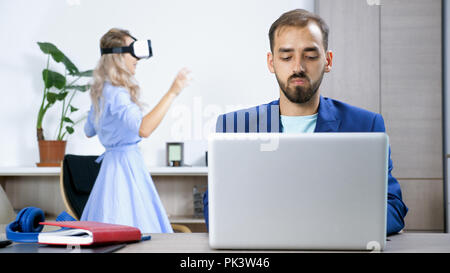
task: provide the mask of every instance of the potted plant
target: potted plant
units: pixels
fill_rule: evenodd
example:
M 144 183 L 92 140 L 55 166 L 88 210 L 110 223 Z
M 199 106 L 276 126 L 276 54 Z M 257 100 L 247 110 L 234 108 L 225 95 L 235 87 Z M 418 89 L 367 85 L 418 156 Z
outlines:
M 43 95 L 37 118 L 37 137 L 39 145 L 40 161 L 37 165 L 41 167 L 54 166 L 60 166 L 60 163 L 63 158 L 65 153 L 66 141 L 67 136 L 74 132 L 74 126 L 84 118 L 74 121 L 69 117 L 79 109 L 72 105 L 72 101 L 78 92 L 86 92 L 90 87 L 89 83 L 81 84 L 75 84 L 82 78 L 88 78 L 92 77 L 92 70 L 80 72 L 76 66 L 52 43 L 44 42 L 37 42 L 42 52 L 47 55 L 47 63 L 46 68 L 42 71 L 42 75 L 44 83 L 44 88 Z M 50 108 L 58 102 L 61 104 L 61 112 L 56 140 L 47 140 L 44 138 L 43 119 L 49 108 Z M 63 75 L 55 71 L 49 69 L 50 57 L 56 62 L 64 65 L 65 70 Z

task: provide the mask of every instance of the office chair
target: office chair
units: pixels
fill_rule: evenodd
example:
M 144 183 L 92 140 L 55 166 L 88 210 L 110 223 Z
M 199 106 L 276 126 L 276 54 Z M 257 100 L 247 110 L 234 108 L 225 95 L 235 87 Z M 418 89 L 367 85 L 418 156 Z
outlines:
M 75 155 L 67 154 L 61 163 L 60 184 L 60 190 L 66 210 L 71 216 L 78 220 L 80 219 L 84 208 L 86 204 L 100 169 L 101 163 L 99 164 L 94 161 L 99 157 L 97 156 L 93 156 Z M 191 233 L 191 231 L 186 225 L 171 224 L 174 232 Z
M 100 169 L 101 164 L 94 162 L 99 156 L 93 156 L 71 155 L 66 155 L 61 163 L 60 184 L 60 189 L 63 201 L 68 213 L 76 219 L 80 219 L 85 205 L 88 199 Z
M 187 226 L 178 224 L 171 224 L 172 228 L 175 233 L 177 232 L 184 233 L 192 233 L 191 228 L 190 230 Z
M 16 218 L 16 214 L 4 190 L 3 189 L 2 185 L 0 185 L 0 225 L 7 224 L 14 220 Z

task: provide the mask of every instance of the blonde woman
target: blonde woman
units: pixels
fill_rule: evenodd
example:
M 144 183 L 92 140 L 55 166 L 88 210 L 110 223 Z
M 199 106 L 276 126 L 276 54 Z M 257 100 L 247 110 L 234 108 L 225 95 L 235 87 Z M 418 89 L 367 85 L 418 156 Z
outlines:
M 80 220 L 129 225 L 139 228 L 143 233 L 169 233 L 173 231 L 164 208 L 137 145 L 142 139 L 149 137 L 159 124 L 168 110 L 172 102 L 188 83 L 189 71 L 185 68 L 179 72 L 170 88 L 157 105 L 146 115 L 142 114 L 139 99 L 140 90 L 134 78 L 136 66 L 138 59 L 129 53 L 103 54 L 94 72 L 94 80 L 91 90 L 91 98 L 92 104 L 84 130 L 88 138 L 97 135 L 100 141 L 105 148 L 105 152 L 97 161 L 103 161 L 97 178 L 83 212 Z M 100 48 L 116 48 L 129 46 L 134 40 L 128 31 L 119 29 L 111 29 L 100 39 Z

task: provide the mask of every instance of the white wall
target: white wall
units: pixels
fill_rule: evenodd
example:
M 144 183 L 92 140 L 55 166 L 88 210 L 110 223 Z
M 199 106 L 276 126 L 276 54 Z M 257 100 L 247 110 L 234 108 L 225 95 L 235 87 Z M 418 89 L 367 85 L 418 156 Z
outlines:
M 46 63 L 46 58 L 35 42 L 52 42 L 59 48 L 82 70 L 93 69 L 99 58 L 99 38 L 112 27 L 128 28 L 135 37 L 152 39 L 154 58 L 139 62 L 136 77 L 143 91 L 142 100 L 148 105 L 147 112 L 154 106 L 168 89 L 178 70 L 185 65 L 193 71 L 194 81 L 178 98 L 156 132 L 141 142 L 140 146 L 148 166 L 161 166 L 165 164 L 165 142 L 178 140 L 187 142 L 187 163 L 197 164 L 206 147 L 207 134 L 214 131 L 215 121 L 218 114 L 234 109 L 268 102 L 278 97 L 278 88 L 274 75 L 269 72 L 266 65 L 266 54 L 269 50 L 268 31 L 270 26 L 283 12 L 296 8 L 314 9 L 314 0 L 277 0 L 270 1 L 248 0 L 213 1 L 209 0 L 125 1 L 50 0 L 32 1 L 0 1 L 0 32 L 2 39 L 0 46 L 0 79 L 2 83 L 0 105 L 0 166 L 34 166 L 39 160 L 35 127 L 38 110 L 42 99 L 43 83 L 41 73 Z M 68 140 L 67 153 L 82 154 L 100 154 L 104 151 L 97 138 L 87 139 L 80 124 Z M 45 138 L 50 139 L 55 137 L 60 106 L 54 106 L 44 120 Z M 90 105 L 89 95 L 85 93 L 77 96 L 73 104 L 80 109 L 74 119 L 86 113 Z M 52 63 L 50 68 L 63 73 L 63 65 Z

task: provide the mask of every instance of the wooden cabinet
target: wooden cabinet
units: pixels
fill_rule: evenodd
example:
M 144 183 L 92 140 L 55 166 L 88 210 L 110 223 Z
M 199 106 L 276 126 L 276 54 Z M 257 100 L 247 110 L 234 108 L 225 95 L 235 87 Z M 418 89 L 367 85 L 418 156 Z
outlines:
M 316 2 L 316 11 L 326 22 L 330 28 L 328 49 L 333 52 L 333 64 L 331 73 L 325 73 L 320 89 L 322 95 L 336 99 L 375 112 L 380 112 L 380 60 L 379 56 L 380 46 L 379 38 L 380 34 L 379 20 L 380 14 L 380 7 L 368 6 L 364 0 L 321 0 Z
M 406 230 L 444 230 L 443 202 L 444 198 L 443 173 L 442 90 L 442 32 L 441 0 L 381 0 L 378 6 L 375 1 L 353 0 L 317 0 L 316 11 L 330 26 L 329 48 L 335 53 L 333 71 L 325 76 L 323 82 L 323 94 L 342 101 L 382 114 L 390 140 L 394 169 L 392 173 L 400 182 L 405 203 L 410 208 L 406 220 Z
M 175 168 L 165 167 L 148 167 L 162 202 L 170 219 L 171 223 L 187 225 L 194 232 L 206 232 L 206 227 L 205 222 L 203 217 L 194 217 L 194 205 L 193 192 L 194 186 L 200 189 L 206 189 L 208 172 L 207 167 L 179 167 Z M 12 205 L 17 210 L 29 206 L 33 206 L 41 208 L 51 217 L 55 217 L 65 209 L 60 192 L 59 185 L 60 168 L 15 167 L 0 167 L 0 186 L 2 186 Z

